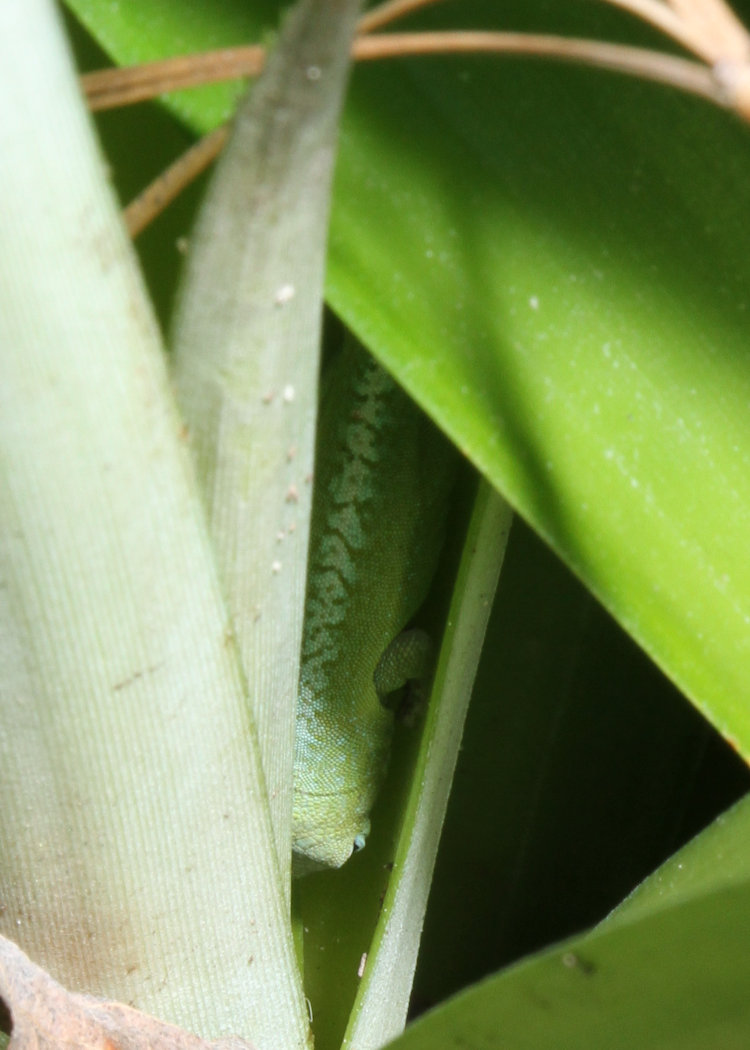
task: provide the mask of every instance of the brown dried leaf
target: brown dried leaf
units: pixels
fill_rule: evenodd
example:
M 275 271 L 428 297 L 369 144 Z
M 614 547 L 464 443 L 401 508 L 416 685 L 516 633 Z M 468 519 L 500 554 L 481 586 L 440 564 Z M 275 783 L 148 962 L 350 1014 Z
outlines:
M 252 1044 L 237 1037 L 206 1041 L 176 1026 L 168 1024 L 121 1003 L 69 992 L 36 965 L 11 941 L 0 937 L 0 995 L 11 1019 L 13 1033 L 8 1050 L 139 1050 L 254 1050 Z

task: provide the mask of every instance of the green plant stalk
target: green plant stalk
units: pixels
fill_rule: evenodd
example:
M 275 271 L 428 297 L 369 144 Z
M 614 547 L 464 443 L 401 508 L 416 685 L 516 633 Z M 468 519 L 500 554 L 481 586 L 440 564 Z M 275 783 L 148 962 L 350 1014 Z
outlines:
M 465 718 L 513 516 L 508 504 L 483 480 L 479 485 L 456 582 L 417 761 L 398 842 L 392 874 L 343 1045 L 345 1049 L 375 1050 L 404 1030 L 434 866 Z

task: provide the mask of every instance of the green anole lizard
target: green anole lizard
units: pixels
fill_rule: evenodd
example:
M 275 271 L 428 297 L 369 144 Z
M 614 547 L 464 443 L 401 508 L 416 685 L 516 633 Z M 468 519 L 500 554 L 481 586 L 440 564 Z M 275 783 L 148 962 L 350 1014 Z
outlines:
M 441 548 L 450 489 L 455 475 L 456 450 L 379 365 L 351 338 L 333 365 L 323 396 L 318 438 L 295 748 L 293 820 L 293 874 L 339 866 L 364 845 L 370 827 L 369 812 L 386 771 L 394 718 L 387 696 L 425 673 L 428 643 L 423 631 L 405 630 L 427 594 Z

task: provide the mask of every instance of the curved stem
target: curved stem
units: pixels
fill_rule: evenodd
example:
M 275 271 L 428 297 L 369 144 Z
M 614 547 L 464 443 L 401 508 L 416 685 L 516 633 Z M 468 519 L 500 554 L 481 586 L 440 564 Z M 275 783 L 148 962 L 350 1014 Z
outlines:
M 662 0 L 600 0 L 627 12 L 659 30 L 693 53 L 703 57 L 703 41 L 688 22 Z
M 98 71 L 82 75 L 80 79 L 91 111 L 95 111 L 123 106 L 150 99 L 166 92 L 239 77 L 259 76 L 265 61 L 265 49 L 259 44 L 183 56 L 178 56 L 139 65 Z
M 373 35 L 358 38 L 354 45 L 354 55 L 359 61 L 429 54 L 484 53 L 498 53 L 552 58 L 583 63 L 668 84 L 723 105 L 727 103 L 709 69 L 696 62 L 650 50 L 583 39 L 509 32 L 447 31 Z
M 716 85 L 710 70 L 692 61 L 649 50 L 582 39 L 508 32 L 461 31 L 372 34 L 358 37 L 353 44 L 353 57 L 360 61 L 431 54 L 480 53 L 512 54 L 555 58 L 593 65 L 665 83 L 726 106 L 726 97 Z M 195 84 L 255 75 L 261 70 L 265 55 L 260 47 L 243 47 L 205 53 L 198 56 L 172 58 L 140 66 L 86 74 L 80 79 L 92 110 L 129 104 Z
M 205 170 L 221 151 L 227 139 L 229 130 L 227 125 L 222 125 L 200 139 L 178 158 L 132 200 L 124 210 L 123 217 L 130 236 L 134 239 L 189 185 Z
M 359 23 L 359 34 L 369 33 L 386 25 L 417 10 L 433 4 L 440 0 L 387 0 L 385 2 L 372 9 L 362 16 Z
M 722 0 L 600 0 L 630 13 L 658 29 L 711 65 L 720 60 L 747 61 L 750 43 L 747 32 L 731 10 Z

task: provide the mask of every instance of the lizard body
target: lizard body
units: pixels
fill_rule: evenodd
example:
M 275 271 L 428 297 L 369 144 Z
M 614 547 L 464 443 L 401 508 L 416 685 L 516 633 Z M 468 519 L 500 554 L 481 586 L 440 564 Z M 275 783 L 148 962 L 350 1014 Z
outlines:
M 456 451 L 394 381 L 353 339 L 334 363 L 323 397 L 319 427 L 295 746 L 293 822 L 294 874 L 326 867 L 338 867 L 363 845 L 370 828 L 369 813 L 386 770 L 394 717 L 386 695 L 425 670 L 424 632 L 404 631 L 427 594 L 441 548 L 449 492 L 455 472 Z

